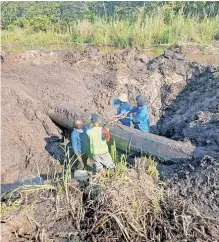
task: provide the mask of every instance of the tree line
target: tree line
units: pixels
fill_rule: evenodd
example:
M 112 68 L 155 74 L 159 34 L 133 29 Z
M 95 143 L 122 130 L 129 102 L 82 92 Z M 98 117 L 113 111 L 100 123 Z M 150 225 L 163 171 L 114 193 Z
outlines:
M 219 15 L 219 2 L 212 1 L 212 2 L 207 1 L 197 2 L 171 2 L 167 1 L 157 2 L 142 1 L 118 2 L 113 1 L 103 2 L 59 2 L 44 2 L 38 1 L 36 2 L 1 2 L 1 26 L 3 30 L 10 30 L 16 28 L 14 27 L 24 28 L 28 27 L 35 32 L 40 31 L 45 31 L 52 29 L 59 29 L 71 24 L 73 22 L 85 19 L 89 20 L 90 22 L 94 22 L 96 18 L 102 18 L 107 21 L 120 20 L 124 20 L 132 22 L 140 15 L 144 18 L 144 17 L 156 12 L 163 11 L 165 15 L 165 22 L 177 15 L 180 14 L 188 18 L 193 17 L 200 18 L 198 19 L 212 18 Z

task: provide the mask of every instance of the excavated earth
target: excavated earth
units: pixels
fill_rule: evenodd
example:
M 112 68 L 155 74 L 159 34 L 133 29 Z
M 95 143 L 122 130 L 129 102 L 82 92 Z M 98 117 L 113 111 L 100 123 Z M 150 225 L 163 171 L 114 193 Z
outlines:
M 106 118 L 110 119 L 115 111 L 111 106 L 111 100 L 121 92 L 127 92 L 132 105 L 137 94 L 142 93 L 146 95 L 148 100 L 148 105 L 153 133 L 161 135 L 190 144 L 195 147 L 198 158 L 189 164 L 179 167 L 159 165 L 160 173 L 180 195 L 191 200 L 196 206 L 215 217 L 219 217 L 219 176 L 218 172 L 219 156 L 219 67 L 189 61 L 181 52 L 179 47 L 151 60 L 138 50 L 129 49 L 112 53 L 104 54 L 94 48 L 89 47 L 82 50 L 73 50 L 69 52 L 57 52 L 29 51 L 19 54 L 10 54 L 4 57 L 1 74 L 2 86 L 2 184 L 9 184 L 21 179 L 38 174 L 46 174 L 51 163 L 58 154 L 58 148 L 57 137 L 62 138 L 62 130 L 53 123 L 46 113 L 58 104 L 63 103 L 72 103 L 75 107 L 93 112 L 98 112 Z

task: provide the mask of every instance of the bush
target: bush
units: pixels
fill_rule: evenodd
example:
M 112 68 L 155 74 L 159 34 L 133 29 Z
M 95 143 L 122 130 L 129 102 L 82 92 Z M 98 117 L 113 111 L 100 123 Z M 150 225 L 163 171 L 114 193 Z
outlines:
M 51 29 L 51 23 L 50 19 L 46 16 L 42 16 L 44 15 L 40 16 L 37 16 L 33 18 L 30 22 L 30 26 L 33 31 L 35 32 L 39 32 L 41 31 L 46 32 Z
M 17 28 L 23 28 L 28 26 L 28 20 L 24 18 L 18 18 L 18 19 L 12 22 L 9 26 L 9 30 L 13 31 Z

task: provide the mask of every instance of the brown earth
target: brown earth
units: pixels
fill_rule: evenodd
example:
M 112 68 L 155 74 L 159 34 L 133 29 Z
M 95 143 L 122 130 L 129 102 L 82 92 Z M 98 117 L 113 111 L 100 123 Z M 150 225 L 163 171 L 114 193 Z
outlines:
M 120 52 L 104 54 L 93 48 L 87 48 L 83 51 L 78 49 L 67 53 L 56 53 L 52 52 L 30 51 L 20 54 L 12 54 L 5 57 L 5 62 L 2 67 L 2 183 L 10 183 L 25 176 L 36 174 L 37 168 L 42 174 L 51 158 L 45 149 L 46 143 L 45 138 L 51 136 L 60 136 L 60 131 L 50 120 L 46 114 L 47 110 L 61 103 L 71 103 L 77 107 L 100 113 L 109 119 L 114 111 L 110 105 L 111 100 L 121 92 L 127 92 L 132 103 L 137 93 L 142 93 L 147 96 L 153 132 L 172 138 L 193 142 L 202 153 L 210 154 L 214 156 L 218 154 L 219 136 L 219 76 L 214 67 L 188 61 L 185 56 L 181 55 L 178 48 L 175 52 L 167 51 L 165 55 L 156 58 L 151 61 L 137 50 L 125 50 Z
M 2 80 L 2 184 L 8 184 L 20 179 L 38 174 L 46 174 L 54 159 L 51 155 L 57 151 L 56 136 L 61 137 L 63 132 L 47 117 L 47 111 L 61 103 L 70 103 L 77 107 L 102 114 L 106 118 L 110 118 L 115 111 L 110 105 L 112 98 L 117 96 L 120 92 L 127 92 L 133 105 L 136 94 L 142 93 L 147 96 L 152 128 L 152 132 L 195 145 L 197 153 L 200 157 L 207 154 L 217 158 L 219 154 L 219 73 L 217 67 L 189 61 L 180 52 L 180 48 L 176 48 L 174 52 L 168 51 L 163 55 L 154 59 L 150 60 L 138 50 L 126 50 L 115 53 L 104 54 L 93 48 L 87 48 L 83 50 L 75 50 L 65 53 L 34 51 L 30 51 L 20 54 L 12 54 L 5 56 L 1 74 Z M 203 212 L 206 210 L 213 217 L 219 214 L 218 197 L 218 161 L 211 158 L 205 158 L 190 164 L 186 164 L 181 167 L 162 167 L 163 176 L 170 179 L 169 185 L 176 193 L 177 199 L 171 201 L 164 209 L 169 217 L 163 224 L 158 220 L 156 229 L 162 228 L 165 234 L 166 225 L 175 224 L 170 230 L 171 234 L 176 232 L 178 241 L 183 241 L 185 234 L 184 228 L 177 216 L 187 219 L 193 218 L 193 227 L 189 227 L 187 231 L 192 239 L 202 237 L 201 241 L 207 241 L 210 235 L 217 240 L 218 233 L 214 231 L 218 222 L 214 217 L 210 227 L 207 222 L 203 222 L 204 217 L 195 211 L 185 210 L 183 202 L 189 198 L 192 204 Z M 19 225 L 15 222 L 9 226 L 9 234 L 15 231 L 30 240 L 33 236 L 32 230 L 36 231 L 39 226 L 35 221 L 40 221 L 41 213 L 48 219 L 47 230 L 62 233 L 58 229 L 63 226 L 68 233 L 77 233 L 72 223 L 66 222 L 66 216 L 61 210 L 61 217 L 54 221 L 47 214 L 54 212 L 54 204 L 46 198 L 34 220 L 30 213 L 28 218 L 32 224 L 30 228 L 25 225 Z M 22 219 L 20 214 L 16 214 L 14 220 Z M 206 230 L 205 226 L 214 229 L 210 232 Z M 13 235 L 11 241 L 19 241 Z M 181 207 L 176 209 L 179 199 Z M 200 229 L 194 226 L 200 222 Z M 47 197 L 41 194 L 40 199 Z M 19 231 L 25 227 L 27 231 Z M 9 236 L 7 231 L 5 237 Z

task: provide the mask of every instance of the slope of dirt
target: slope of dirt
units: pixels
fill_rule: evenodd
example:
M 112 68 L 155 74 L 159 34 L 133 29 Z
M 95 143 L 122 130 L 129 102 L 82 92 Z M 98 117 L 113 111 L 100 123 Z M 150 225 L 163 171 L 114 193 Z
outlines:
M 158 169 L 161 171 L 160 175 L 166 179 L 166 184 L 175 192 L 176 196 L 180 196 L 184 199 L 187 199 L 189 204 L 195 209 L 203 214 L 207 214 L 211 217 L 215 219 L 219 218 L 219 165 L 218 160 L 214 159 L 210 156 L 206 156 L 200 160 L 196 160 L 190 163 L 185 163 L 180 166 L 175 165 L 169 166 L 165 166 L 161 164 L 158 165 Z
M 3 132 L 2 141 L 2 183 L 8 183 L 28 175 L 34 175 L 38 172 L 45 173 L 51 157 L 48 153 L 55 147 L 54 142 L 49 142 L 51 136 L 61 137 L 60 131 L 51 121 L 46 114 L 48 110 L 61 103 L 72 103 L 75 107 L 89 110 L 89 112 L 98 112 L 106 118 L 110 118 L 115 111 L 110 104 L 113 98 L 121 92 L 127 92 L 132 104 L 136 95 L 142 93 L 147 96 L 152 128 L 153 132 L 173 138 L 191 142 L 197 146 L 197 153 L 204 153 L 217 156 L 218 152 L 219 136 L 218 119 L 219 91 L 218 72 L 215 72 L 215 67 L 190 62 L 181 54 L 179 48 L 173 52 L 166 50 L 165 54 L 150 61 L 140 51 L 128 49 L 120 52 L 104 54 L 93 48 L 87 48 L 83 50 L 73 50 L 72 52 L 62 53 L 35 51 L 30 51 L 20 54 L 11 54 L 5 57 L 5 61 L 2 66 L 2 126 Z
M 176 98 L 165 105 L 164 113 L 157 124 L 157 128 L 160 134 L 177 140 L 186 138 L 188 139 L 198 146 L 201 146 L 213 151 L 218 152 L 219 142 L 219 72 L 215 68 L 208 66 L 202 66 L 196 63 L 185 63 L 187 66 L 187 70 L 185 74 L 181 73 L 188 84 L 178 94 Z M 170 59 L 169 64 L 173 67 L 175 66 L 174 59 Z M 157 69 L 158 63 L 157 65 L 156 61 L 152 63 L 153 68 Z M 168 64 L 164 62 L 165 70 L 166 72 Z M 168 75 L 168 72 L 163 74 Z

